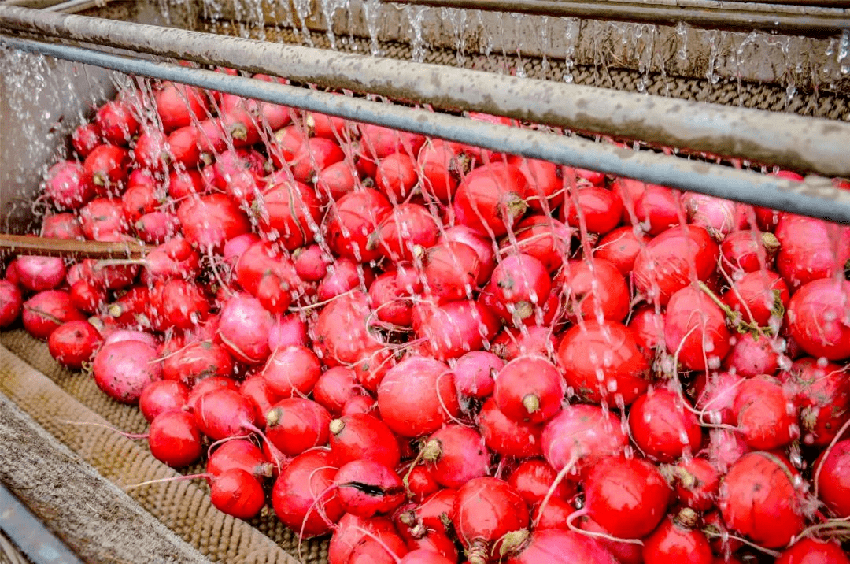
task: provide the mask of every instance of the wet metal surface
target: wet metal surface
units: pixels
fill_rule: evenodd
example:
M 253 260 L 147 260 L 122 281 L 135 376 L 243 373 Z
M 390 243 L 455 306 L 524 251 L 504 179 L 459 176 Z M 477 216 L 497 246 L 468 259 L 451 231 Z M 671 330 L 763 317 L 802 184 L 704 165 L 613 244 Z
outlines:
M 716 105 L 547 81 L 526 79 L 456 68 L 334 52 L 325 50 L 130 23 L 0 6 L 0 28 L 127 49 L 137 52 L 184 59 L 288 77 L 293 80 L 432 105 L 438 109 L 479 111 L 554 126 L 645 141 L 660 145 L 683 148 L 771 164 L 794 170 L 833 176 L 850 176 L 850 159 L 846 159 L 846 147 L 850 146 L 850 124 L 794 115 Z
M 97 51 L 0 36 L 0 45 L 112 69 L 127 73 L 170 80 L 346 118 L 479 146 L 495 150 L 618 175 L 653 183 L 839 222 L 850 223 L 850 192 L 834 188 L 828 178 L 811 176 L 801 183 L 723 166 L 691 161 L 647 151 L 634 151 L 578 138 L 492 124 L 449 115 L 382 103 L 209 71 L 112 55 Z

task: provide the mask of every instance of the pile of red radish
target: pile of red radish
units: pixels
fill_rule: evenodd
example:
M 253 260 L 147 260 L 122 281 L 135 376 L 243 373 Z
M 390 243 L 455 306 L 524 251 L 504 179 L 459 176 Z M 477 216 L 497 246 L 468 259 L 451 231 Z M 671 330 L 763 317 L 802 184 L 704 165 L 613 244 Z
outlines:
M 149 422 L 151 454 L 173 468 L 204 461 L 213 505 L 238 518 L 249 519 L 269 503 L 280 520 L 304 538 L 330 534 L 329 563 L 714 563 L 775 560 L 783 564 L 849 564 L 841 545 L 850 537 L 850 284 L 844 277 L 850 254 L 850 227 L 524 158 L 170 83 L 122 92 L 73 133 L 71 158 L 56 163 L 45 178 L 42 235 L 103 241 L 141 240 L 151 248 L 144 260 L 78 261 L 22 255 L 7 263 L 0 287 L 0 328 L 21 322 L 63 366 L 83 370 L 115 401 L 138 405 Z M 525 128 L 508 120 L 472 114 L 476 118 Z

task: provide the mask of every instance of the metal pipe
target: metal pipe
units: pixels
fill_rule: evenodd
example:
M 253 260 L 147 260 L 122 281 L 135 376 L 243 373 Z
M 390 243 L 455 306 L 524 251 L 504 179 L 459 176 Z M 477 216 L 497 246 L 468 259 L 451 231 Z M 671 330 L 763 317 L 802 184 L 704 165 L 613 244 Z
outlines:
M 846 148 L 850 146 L 850 123 L 695 102 L 544 80 L 534 80 L 450 67 L 366 56 L 148 25 L 0 6 L 0 29 L 21 31 L 49 37 L 109 46 L 145 53 L 283 76 L 299 82 L 380 95 L 394 99 L 430 104 L 437 109 L 479 111 L 552 126 L 643 141 L 659 145 L 690 149 L 831 176 L 850 177 L 850 159 L 846 159 Z
M 749 4 L 716 2 L 712 5 L 688 6 L 677 3 L 621 2 L 596 2 L 580 0 L 381 0 L 385 2 L 412 5 L 516 13 L 554 17 L 571 17 L 674 25 L 681 22 L 697 27 L 730 30 L 761 30 L 795 34 L 828 35 L 850 28 L 850 18 L 844 10 L 819 10 L 812 13 L 801 13 L 789 6 L 782 7 L 770 5 L 771 10 L 748 9 Z
M 648 151 L 635 151 L 579 138 L 499 125 L 418 109 L 375 102 L 357 98 L 208 71 L 114 55 L 93 50 L 0 36 L 0 43 L 12 48 L 111 69 L 125 73 L 179 82 L 266 101 L 459 142 L 499 151 L 612 174 L 757 205 L 850 224 L 850 192 L 835 188 L 828 178 L 810 176 L 802 184 L 745 170 L 692 161 Z

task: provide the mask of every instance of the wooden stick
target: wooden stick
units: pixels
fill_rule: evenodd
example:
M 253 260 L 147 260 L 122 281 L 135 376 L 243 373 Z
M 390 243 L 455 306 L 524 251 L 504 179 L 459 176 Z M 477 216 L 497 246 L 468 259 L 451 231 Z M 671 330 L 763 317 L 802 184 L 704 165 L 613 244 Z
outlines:
M 20 235 L 0 234 L 0 256 L 21 254 L 28 255 L 53 256 L 65 258 L 92 258 L 97 259 L 120 258 L 140 258 L 145 256 L 147 248 L 143 244 L 134 242 L 113 242 L 85 241 L 43 237 L 28 235 Z

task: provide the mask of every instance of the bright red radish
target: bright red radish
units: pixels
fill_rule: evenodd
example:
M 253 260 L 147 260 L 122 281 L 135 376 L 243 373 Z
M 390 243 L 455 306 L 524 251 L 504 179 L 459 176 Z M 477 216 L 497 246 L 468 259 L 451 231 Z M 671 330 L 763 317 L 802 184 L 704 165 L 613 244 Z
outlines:
M 391 202 L 396 203 L 404 201 L 410 194 L 418 179 L 414 160 L 408 155 L 404 153 L 394 153 L 381 160 L 378 165 L 375 175 L 375 182 L 378 188 L 384 192 Z
M 598 541 L 576 532 L 553 529 L 537 530 L 532 533 L 527 542 L 515 549 L 514 554 L 506 560 L 506 564 L 535 564 L 545 562 L 552 564 L 571 564 L 577 561 L 588 564 L 614 564 L 619 561 Z
M 16 260 L 17 271 L 19 279 L 19 285 L 32 292 L 38 292 L 55 289 L 63 282 L 66 276 L 66 268 L 62 258 L 55 257 L 24 255 L 19 255 Z
M 85 238 L 78 217 L 71 213 L 56 213 L 45 216 L 42 221 L 41 237 L 54 237 L 64 239 L 76 239 L 81 240 Z
M 314 344 L 314 351 L 325 365 L 330 367 L 342 364 L 351 364 L 361 360 L 363 353 L 372 350 L 381 344 L 367 329 L 367 320 L 371 312 L 367 295 L 356 289 L 350 294 L 340 296 L 325 306 L 310 327 L 310 337 Z
M 656 467 L 648 461 L 637 458 L 616 457 L 603 460 L 589 471 L 585 487 L 587 514 L 614 537 L 626 539 L 636 539 L 644 537 L 654 529 L 665 515 L 671 492 L 666 482 Z
M 632 438 L 640 450 L 651 458 L 661 462 L 671 462 L 687 453 L 694 454 L 699 450 L 702 440 L 701 428 L 698 419 L 677 393 L 667 389 L 659 388 L 648 392 L 636 400 L 632 406 L 629 416 L 629 425 Z
M 788 375 L 796 393 L 794 402 L 799 406 L 803 443 L 807 445 L 826 446 L 833 440 L 839 430 L 850 417 L 850 383 L 846 376 L 846 369 L 836 364 L 804 358 L 793 363 Z M 779 380 L 786 381 L 781 374 Z
M 518 324 L 535 323 L 536 311 L 549 295 L 551 284 L 549 273 L 541 262 L 530 255 L 516 254 L 505 258 L 496 267 L 488 283 L 482 291 L 481 301 L 503 319 Z
M 49 290 L 35 294 L 22 305 L 22 318 L 24 327 L 34 338 L 46 340 L 54 330 L 64 323 L 70 321 L 85 320 L 85 316 L 73 306 L 69 293 L 61 290 Z M 13 308 L 16 302 L 14 293 L 10 291 L 6 293 L 11 297 L 10 301 L 12 305 L 10 312 L 18 308 Z
M 784 551 L 776 561 L 776 564 L 846 564 L 850 563 L 850 559 L 838 543 L 827 541 L 818 540 L 811 537 L 805 537 L 794 543 L 794 545 Z
M 814 477 L 820 500 L 825 504 L 832 514 L 839 518 L 847 518 L 850 514 L 850 472 L 846 471 L 850 463 L 850 440 L 844 440 L 836 443 L 826 455 L 822 455 L 814 465 Z
M 600 258 L 595 258 L 589 261 L 569 261 L 562 265 L 562 269 L 556 277 L 556 288 L 560 286 L 565 303 L 567 319 L 575 323 L 580 319 L 592 319 L 598 321 L 604 319 L 620 322 L 624 321 L 630 311 L 630 298 L 629 289 L 623 276 L 614 264 Z
M 197 88 L 177 83 L 169 83 L 160 90 L 156 92 L 155 97 L 156 108 L 163 127 L 167 133 L 176 129 L 190 125 L 193 120 L 202 120 L 206 118 L 209 110 L 209 104 L 203 92 Z
M 540 356 L 546 358 L 553 358 L 557 343 L 552 327 L 532 325 L 527 327 L 513 328 L 505 328 L 496 338 L 491 341 L 491 351 L 500 358 L 506 361 L 511 361 L 521 356 Z
M 607 457 L 622 454 L 629 444 L 629 438 L 617 416 L 613 413 L 595 405 L 581 404 L 566 405 L 561 412 L 545 426 L 541 438 L 542 452 L 546 460 L 555 471 L 567 470 L 566 476 L 572 481 L 577 482 L 585 477 L 587 472 Z
M 259 300 L 243 294 L 235 294 L 225 304 L 222 310 L 218 334 L 227 350 L 238 360 L 250 364 L 259 364 L 265 361 L 271 353 L 268 342 L 268 334 L 274 321 L 271 315 L 263 307 Z
M 327 167 L 344 160 L 345 154 L 334 140 L 323 138 L 314 137 L 308 139 L 298 150 L 289 164 L 295 181 L 315 183 L 315 178 L 317 174 Z
M 772 319 L 774 324 L 781 323 L 789 301 L 789 290 L 783 279 L 773 272 L 764 270 L 759 270 L 747 273 L 732 282 L 731 286 L 723 295 L 723 300 L 740 318 L 731 320 L 734 323 L 751 322 L 763 327 L 768 327 Z
M 261 414 L 267 414 L 281 398 L 270 390 L 267 383 L 260 373 L 256 373 L 246 378 L 239 386 L 239 392 L 253 403 L 256 413 Z
M 219 376 L 211 376 L 199 381 L 192 387 L 186 403 L 186 410 L 192 413 L 199 411 L 199 402 L 202 397 L 210 392 L 222 389 L 234 391 L 238 391 L 238 384 L 232 379 Z
M 648 238 L 641 233 L 636 231 L 635 227 L 624 226 L 611 231 L 598 242 L 595 248 L 594 257 L 607 260 L 615 266 L 626 277 L 633 269 L 635 261 L 642 248 L 647 244 Z
M 192 282 L 174 279 L 166 282 L 162 290 L 162 309 L 160 313 L 167 325 L 180 329 L 189 329 L 204 321 L 209 315 L 210 305 L 200 286 Z
M 447 365 L 431 358 L 423 357 L 409 357 L 399 363 L 388 371 L 378 388 L 378 405 L 384 422 L 397 434 L 407 437 L 415 437 L 434 432 L 446 423 L 459 415 L 460 409 L 454 382 L 454 376 Z
M 410 262 L 420 259 L 425 250 L 435 245 L 439 235 L 439 229 L 435 219 L 428 209 L 418 204 L 403 203 L 394 207 L 391 213 L 386 215 L 374 234 L 369 237 L 366 248 L 368 252 L 379 246 L 382 255 L 395 262 L 403 261 Z
M 214 476 L 219 476 L 232 469 L 237 468 L 247 472 L 259 480 L 272 475 L 273 465 L 268 461 L 260 448 L 251 441 L 244 439 L 235 439 L 223 443 L 212 452 L 207 463 L 207 472 Z
M 697 511 L 707 511 L 713 508 L 716 502 L 720 484 L 721 474 L 707 459 L 697 457 L 689 459 L 683 459 L 674 466 L 662 468 L 662 472 L 668 479 L 675 490 L 676 498 L 687 506 Z
M 693 528 L 698 517 L 694 510 L 684 509 L 675 518 L 667 518 L 644 542 L 643 553 L 644 561 L 650 564 L 665 562 L 675 562 L 685 564 L 712 564 L 713 558 L 711 547 L 706 535 L 698 529 Z
M 74 131 L 71 138 L 72 146 L 79 156 L 83 159 L 89 155 L 94 148 L 101 144 L 103 140 L 100 134 L 100 129 L 96 123 L 84 123 L 77 127 Z
M 83 167 L 80 163 L 73 161 L 61 161 L 49 169 L 45 184 L 45 193 L 49 200 L 61 209 L 76 210 L 93 198 L 95 194 L 94 186 L 86 175 Z
M 412 323 L 412 313 L 413 307 L 412 296 L 420 294 L 422 289 L 419 272 L 408 266 L 400 266 L 397 270 L 386 272 L 378 276 L 369 287 L 369 296 L 377 318 L 386 323 L 403 327 L 409 327 Z
M 210 498 L 213 505 L 222 512 L 240 519 L 249 519 L 257 515 L 265 504 L 265 494 L 259 481 L 247 471 L 239 468 L 231 468 L 214 477 L 210 478 Z
M 673 294 L 669 301 L 665 318 L 664 333 L 667 350 L 685 367 L 692 370 L 718 369 L 731 348 L 730 340 L 731 336 L 726 326 L 726 315 L 703 290 L 695 287 L 687 287 L 679 290 Z
M 452 520 L 456 534 L 466 550 L 467 558 L 471 564 L 481 564 L 487 562 L 489 558 L 505 553 L 517 546 L 519 540 L 525 538 L 529 521 L 529 512 L 525 502 L 518 492 L 505 481 L 490 477 L 481 477 L 469 481 L 459 489 L 454 502 Z
M 563 221 L 572 227 L 579 228 L 583 222 L 587 231 L 592 233 L 605 234 L 614 229 L 620 222 L 623 211 L 623 203 L 619 195 L 614 191 L 598 186 L 579 187 L 572 196 L 567 196 L 563 209 Z
M 127 146 L 132 138 L 139 131 L 139 123 L 131 110 L 124 104 L 118 101 L 111 101 L 100 107 L 96 114 L 94 122 L 98 127 L 103 138 L 107 142 L 114 145 L 123 146 Z
M 650 365 L 639 349 L 632 330 L 618 323 L 606 321 L 603 325 L 593 321 L 586 321 L 583 325 L 573 327 L 564 334 L 557 352 L 558 361 L 565 374 L 566 382 L 581 396 L 595 402 L 610 401 L 620 396 L 624 405 L 629 405 L 649 388 Z
M 732 349 L 723 364 L 726 369 L 744 377 L 753 377 L 761 374 L 774 375 L 779 368 L 780 360 L 780 355 L 777 351 L 781 349 L 783 344 L 780 340 L 765 336 L 757 337 L 750 333 L 745 333 L 734 336 Z
M 452 369 L 455 375 L 455 384 L 459 394 L 469 397 L 486 398 L 493 392 L 495 377 L 504 366 L 504 361 L 491 352 L 481 351 L 470 351 L 456 360 Z
M 394 153 L 403 153 L 415 156 L 425 142 L 425 137 L 419 134 L 409 133 L 371 124 L 360 124 L 361 142 L 368 150 L 369 154 L 380 159 L 385 158 Z
M 468 352 L 481 349 L 484 343 L 496 335 L 500 325 L 490 309 L 475 301 L 454 301 L 439 305 L 424 301 L 414 305 L 412 320 L 413 328 L 418 338 L 424 339 L 424 347 L 437 359 L 457 358 Z
M 397 564 L 452 564 L 456 562 L 456 558 L 450 558 L 433 550 L 427 549 L 416 549 L 418 550 L 413 550 L 402 557 Z
M 453 143 L 438 139 L 428 139 L 419 151 L 417 160 L 420 184 L 423 192 L 442 202 L 449 202 L 452 198 L 458 185 L 460 175 L 465 165 L 464 159 Z
M 565 382 L 562 375 L 552 363 L 543 358 L 528 356 L 518 358 L 508 363 L 496 376 L 493 396 L 500 411 L 508 417 L 518 421 L 528 421 L 534 423 L 542 423 L 551 419 L 561 410 L 565 392 Z
M 777 548 L 787 545 L 792 538 L 803 530 L 805 523 L 801 510 L 801 493 L 797 487 L 798 478 L 787 460 L 766 452 L 753 452 L 743 456 L 730 468 L 725 477 L 720 492 L 719 506 L 726 524 L 729 528 L 748 537 L 758 545 L 769 548 Z
M 151 421 L 148 440 L 151 454 L 160 461 L 170 466 L 178 468 L 192 464 L 200 458 L 203 451 L 203 446 L 200 432 L 197 427 L 192 415 L 183 411 L 170 410 L 161 413 Z
M 575 230 L 550 217 L 541 215 L 534 215 L 524 219 L 515 227 L 515 240 L 507 239 L 502 242 L 500 252 L 506 254 L 517 252 L 532 256 L 542 262 L 549 272 L 557 271 L 570 255 L 572 238 Z
M 337 201 L 330 209 L 326 218 L 328 244 L 335 254 L 362 262 L 366 262 L 377 259 L 381 254 L 381 250 L 376 246 L 369 247 L 369 238 L 392 209 L 386 198 L 378 191 L 368 188 L 347 194 Z
M 508 482 L 525 500 L 531 506 L 544 500 L 557 477 L 557 472 L 545 461 L 538 459 L 530 459 L 521 463 L 508 477 Z M 563 500 L 569 500 L 576 492 L 574 484 L 561 480 L 555 487 L 552 495 Z
M 328 547 L 328 564 L 348 564 L 352 553 L 359 544 L 365 539 L 389 533 L 395 534 L 395 528 L 390 520 L 382 517 L 364 518 L 347 512 L 339 520 Z
M 793 398 L 773 377 L 761 376 L 743 381 L 738 388 L 733 408 L 737 417 L 737 426 L 744 440 L 751 448 L 765 450 L 777 449 L 786 445 L 799 436 L 799 427 L 797 421 L 797 410 L 793 403 Z
M 639 347 L 651 362 L 654 359 L 656 352 L 664 347 L 664 313 L 656 312 L 654 307 L 648 306 L 644 306 L 633 311 L 628 327 L 631 329 Z
M 423 266 L 422 273 L 430 295 L 439 301 L 460 300 L 471 296 L 473 291 L 484 281 L 480 276 L 481 270 L 479 256 L 473 248 L 463 243 L 457 242 L 444 242 L 432 247 L 425 252 L 422 258 Z
M 265 416 L 266 426 L 265 430 L 266 436 L 279 451 L 288 457 L 296 456 L 313 447 L 326 445 L 328 442 L 331 417 L 327 410 L 317 403 L 309 399 L 298 397 L 293 397 L 280 400 Z
M 329 450 L 316 448 L 308 451 L 296 457 L 281 472 L 272 490 L 272 503 L 277 517 L 290 529 L 305 538 L 324 534 L 331 531 L 331 527 L 343 516 L 344 512 L 333 480 L 337 472 Z
M 159 129 L 152 127 L 148 127 L 141 133 L 134 146 L 132 152 L 132 157 L 136 164 L 141 170 L 159 173 L 165 172 L 172 161 L 171 151 L 168 145 L 167 136 Z
M 10 326 L 18 317 L 21 313 L 23 306 L 23 301 L 21 293 L 17 286 L 7 280 L 0 280 L 0 329 Z
M 364 394 L 358 383 L 356 372 L 346 367 L 339 366 L 330 369 L 323 373 L 316 382 L 312 390 L 315 401 L 324 407 L 333 415 L 340 415 L 346 403 L 352 398 Z
M 360 458 L 374 460 L 392 468 L 396 467 L 400 459 L 400 453 L 398 443 L 390 428 L 381 420 L 371 415 L 365 414 L 351 414 L 334 420 L 329 424 L 330 438 L 330 448 L 334 463 L 339 466 Z
M 478 255 L 480 265 L 478 278 L 482 283 L 490 278 L 496 263 L 495 252 L 491 242 L 486 239 L 474 230 L 464 225 L 458 225 L 446 229 L 441 233 L 440 243 L 455 242 L 466 244 L 475 250 Z
M 126 149 L 107 144 L 103 144 L 94 149 L 85 160 L 83 164 L 83 182 L 92 184 L 99 195 L 113 194 L 117 195 L 123 188 L 129 174 L 129 167 L 131 159 L 129 153 Z
M 88 202 L 80 211 L 81 227 L 86 238 L 92 240 L 105 241 L 112 236 L 125 233 L 129 231 L 130 226 L 120 200 L 113 200 L 98 198 Z
M 752 272 L 772 267 L 773 259 L 781 244 L 773 233 L 747 230 L 741 230 L 729 234 L 722 242 L 720 248 L 722 259 L 727 270 L 741 270 L 745 272 Z
M 454 424 L 446 426 L 432 434 L 423 445 L 420 454 L 434 479 L 444 487 L 459 488 L 472 479 L 486 476 L 489 472 L 490 457 L 481 435 L 473 429 L 461 425 Z
M 290 397 L 308 394 L 318 380 L 321 374 L 321 363 L 314 353 L 308 348 L 301 346 L 293 346 L 275 350 L 269 358 L 262 372 L 272 391 L 282 397 Z
M 820 279 L 803 285 L 793 296 L 788 306 L 787 316 L 790 335 L 806 352 L 815 357 L 823 357 L 829 360 L 840 360 L 850 357 L 850 306 L 850 281 L 829 279 Z
M 457 188 L 455 202 L 463 214 L 467 225 L 485 235 L 498 238 L 506 234 L 521 218 L 526 212 L 528 205 L 523 198 L 528 191 L 528 182 L 522 171 L 515 166 L 500 162 L 494 162 L 480 167 L 469 173 Z
M 217 376 L 228 377 L 232 375 L 234 366 L 232 357 L 222 345 L 211 341 L 200 341 L 184 346 L 166 357 L 163 362 L 163 377 L 168 380 L 180 381 L 188 385 L 193 385 L 197 380 L 201 380 L 210 376 Z
M 209 194 L 189 199 L 181 204 L 176 211 L 183 228 L 183 234 L 188 242 L 194 246 L 219 252 L 228 240 L 250 231 L 250 224 L 244 213 L 239 209 L 238 205 L 224 194 Z
M 259 195 L 254 206 L 261 232 L 270 239 L 278 242 L 289 251 L 312 243 L 321 217 L 321 207 L 313 189 L 298 181 L 283 181 L 274 184 Z
M 669 188 L 655 185 L 646 185 L 645 191 L 634 202 L 634 210 L 635 216 L 645 230 L 651 235 L 659 235 L 669 228 L 680 224 L 680 213 L 683 213 L 680 198 L 680 193 Z
M 102 338 L 98 330 L 87 321 L 78 320 L 65 323 L 56 328 L 50 335 L 48 339 L 48 346 L 51 356 L 59 363 L 68 368 L 76 370 L 82 368 L 85 363 L 91 360 L 97 350 L 101 346 Z
M 525 458 L 540 455 L 541 451 L 541 434 L 543 430 L 541 425 L 534 424 L 512 420 L 499 411 L 494 399 L 491 397 L 486 400 L 478 416 L 478 425 L 487 447 L 492 451 L 498 454 L 520 458 Z
M 315 183 L 318 191 L 327 198 L 334 200 L 338 200 L 347 194 L 356 190 L 359 186 L 359 180 L 356 170 L 349 160 L 347 159 L 331 164 L 317 173 Z
M 379 462 L 361 459 L 349 462 L 339 468 L 334 480 L 338 489 L 337 493 L 343 507 L 346 512 L 362 517 L 371 517 L 378 513 L 389 513 L 405 501 L 404 484 L 400 476 L 391 468 Z
M 189 389 L 186 385 L 180 382 L 171 380 L 157 380 L 146 385 L 141 394 L 139 400 L 139 408 L 146 420 L 150 422 L 162 413 L 169 411 L 182 410 L 188 401 Z
M 777 269 L 791 288 L 795 289 L 809 282 L 823 278 L 828 278 L 842 272 L 846 263 L 850 258 L 850 227 L 830 223 L 816 219 L 785 213 L 780 220 L 775 232 L 781 246 L 777 256 Z

